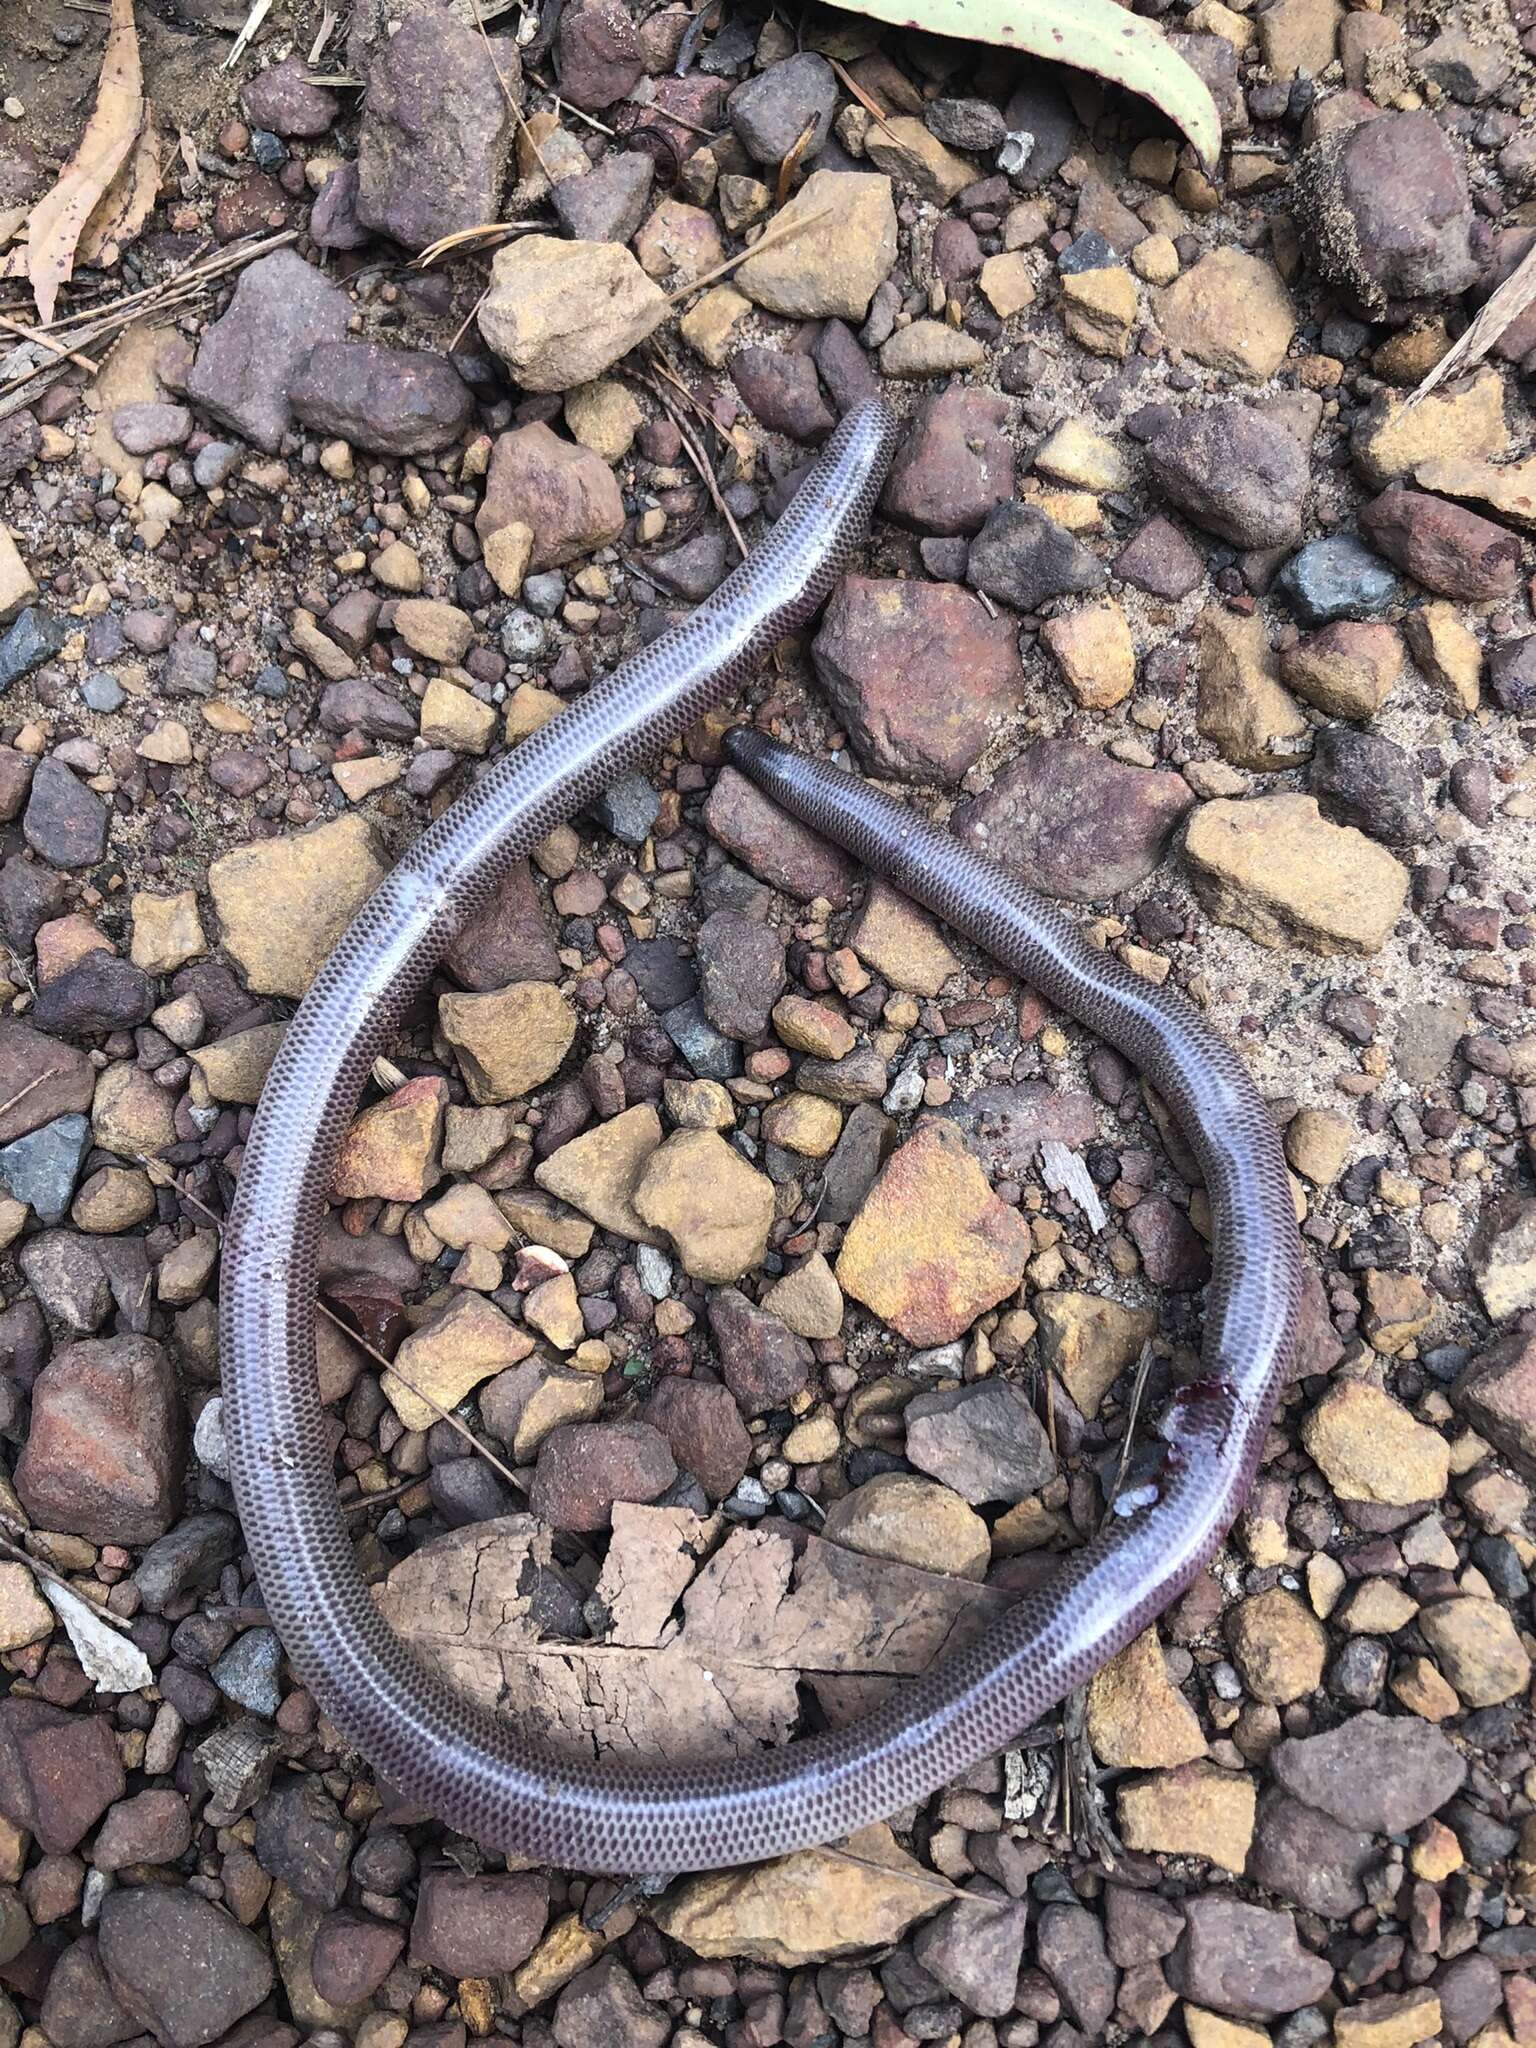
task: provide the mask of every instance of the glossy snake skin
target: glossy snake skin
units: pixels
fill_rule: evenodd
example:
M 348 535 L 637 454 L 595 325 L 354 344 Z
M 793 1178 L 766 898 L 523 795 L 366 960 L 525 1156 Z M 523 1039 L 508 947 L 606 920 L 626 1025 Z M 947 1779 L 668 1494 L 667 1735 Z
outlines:
M 447 944 L 510 864 L 742 681 L 774 641 L 811 617 L 864 535 L 895 443 L 893 416 L 875 399 L 847 416 L 768 539 L 692 616 L 623 665 L 489 771 L 410 849 L 349 928 L 288 1027 L 249 1136 L 225 1241 L 221 1301 L 222 1363 L 233 1489 L 265 1602 L 297 1676 L 388 1785 L 480 1842 L 566 1868 L 610 1873 L 726 1867 L 828 1840 L 917 1799 L 1008 1742 L 1147 1622 L 1193 1575 L 1242 1500 L 1287 1351 L 1298 1285 L 1298 1248 L 1275 1134 L 1239 1062 L 1183 1004 L 1082 947 L 1055 912 L 874 793 L 747 734 L 732 751 L 777 796 L 955 922 L 1133 1057 L 1169 1098 L 1201 1154 L 1217 1223 L 1217 1274 L 1210 1291 L 1205 1383 L 1178 1403 L 1161 1497 L 1067 1562 L 1047 1593 L 1024 1600 L 981 1642 L 916 1683 L 859 1726 L 730 1763 L 665 1767 L 562 1762 L 431 1679 L 382 1622 L 358 1570 L 338 1506 L 313 1361 L 317 1251 L 329 1171 L 371 1065 L 425 987 Z

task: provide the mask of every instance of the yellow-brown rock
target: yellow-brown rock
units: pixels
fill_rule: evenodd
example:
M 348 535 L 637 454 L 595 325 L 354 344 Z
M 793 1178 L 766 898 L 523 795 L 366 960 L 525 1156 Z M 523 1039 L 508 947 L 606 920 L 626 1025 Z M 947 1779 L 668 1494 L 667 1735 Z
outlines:
M 170 974 L 189 961 L 203 956 L 208 950 L 195 890 L 186 889 L 165 897 L 141 890 L 133 896 L 130 956 L 133 963 L 152 975 Z
M 1193 813 L 1186 834 L 1185 851 L 1197 895 L 1209 913 L 1269 948 L 1298 943 L 1319 954 L 1378 952 L 1386 942 L 1407 898 L 1408 871 L 1383 847 L 1354 828 L 1325 821 L 1314 798 L 1296 792 L 1244 799 L 1206 802 Z
M 448 1093 L 447 1083 L 436 1076 L 423 1076 L 407 1081 L 387 1098 L 360 1113 L 344 1135 L 332 1175 L 331 1196 L 339 1200 L 371 1197 L 407 1203 L 421 1199 L 439 1180 L 438 1154 Z
M 836 1144 L 842 1125 L 842 1113 L 835 1102 L 795 1090 L 773 1104 L 763 1112 L 762 1123 L 763 1136 L 771 1143 L 804 1157 L 815 1159 L 826 1158 Z
M 1205 1756 L 1206 1744 L 1196 1713 L 1169 1677 L 1155 1626 L 1143 1631 L 1104 1665 L 1089 1682 L 1086 1706 L 1087 1731 L 1095 1753 L 1106 1768 L 1168 1769 Z
M 1489 458 L 1512 452 L 1514 444 L 1506 411 L 1503 377 L 1489 364 L 1465 380 L 1442 386 L 1424 398 L 1410 402 L 1409 394 L 1379 389 L 1351 437 L 1352 462 L 1369 489 L 1380 492 L 1396 479 L 1406 478 L 1422 465 L 1445 459 Z
M 1276 1586 L 1242 1600 L 1228 1615 L 1227 1626 L 1233 1659 L 1249 1691 L 1259 1700 L 1282 1706 L 1313 1691 L 1321 1681 L 1328 1641 L 1321 1625 L 1300 1599 L 1283 1587 Z
M 906 1473 L 880 1473 L 835 1502 L 827 1514 L 821 1533 L 847 1548 L 926 1571 L 979 1581 L 984 1578 L 992 1555 L 989 1534 L 980 1516 L 953 1490 L 936 1481 Z
M 634 1194 L 650 1158 L 662 1141 L 661 1123 L 655 1108 L 640 1103 L 567 1142 L 536 1168 L 534 1178 L 539 1188 L 582 1211 L 600 1226 L 630 1240 L 658 1247 L 666 1242 L 664 1234 L 647 1223 L 634 1207 Z
M 836 1268 L 839 1284 L 918 1347 L 937 1346 L 962 1335 L 980 1314 L 1016 1290 L 1033 1247 L 1029 1231 L 1018 1213 L 999 1201 L 960 1134 L 948 1123 L 928 1123 L 892 1155 L 848 1229 Z
M 1132 693 L 1136 676 L 1135 650 L 1126 616 L 1117 600 L 1110 598 L 1059 614 L 1046 622 L 1041 634 L 1077 703 L 1090 710 L 1112 709 Z
M 745 1958 L 789 1969 L 894 1943 L 918 1919 L 933 1911 L 937 1902 L 930 1875 L 899 1847 L 884 1824 L 863 1829 L 848 1840 L 848 1857 L 832 1849 L 807 1850 L 767 1864 L 695 1877 L 652 1909 L 661 1930 L 700 1958 Z
M 438 1408 L 450 1410 L 483 1381 L 518 1363 L 534 1349 L 534 1340 L 480 1294 L 466 1291 L 458 1294 L 439 1314 L 405 1339 L 396 1355 L 396 1369 L 382 1374 L 381 1387 L 406 1430 L 426 1430 L 438 1419 Z
M 1039 1343 L 1043 1363 L 1055 1372 L 1075 1405 L 1090 1420 L 1096 1417 L 1104 1397 L 1117 1378 L 1132 1367 L 1157 1326 L 1155 1310 L 1129 1307 L 1097 1295 L 1066 1290 L 1045 1292 L 1034 1296 L 1031 1306 L 1039 1326 Z
M 1197 729 L 1236 767 L 1267 771 L 1293 765 L 1311 750 L 1311 731 L 1303 712 L 1279 681 L 1278 663 L 1269 646 L 1267 630 L 1260 615 L 1243 617 L 1215 604 L 1204 610 L 1199 621 Z
M 871 881 L 859 917 L 849 936 L 849 943 L 868 966 L 898 989 L 929 997 L 937 995 L 949 976 L 959 971 L 961 963 L 941 936 L 937 922 L 901 894 L 880 881 Z
M 1243 1872 L 1255 1827 L 1256 1793 L 1253 1778 L 1206 1761 L 1193 1761 L 1125 1785 L 1119 1793 L 1120 1831 L 1127 1847 L 1145 1853 L 1198 1856 L 1233 1873 Z
M 1209 252 L 1157 296 L 1157 318 L 1166 342 L 1199 362 L 1239 378 L 1268 381 L 1284 360 L 1297 325 L 1296 307 L 1272 264 L 1228 243 Z
M 1416 2044 L 1432 2042 L 1440 2037 L 1442 2025 L 1441 2001 L 1437 1992 L 1426 1985 L 1403 1992 L 1383 1994 L 1337 2010 L 1333 2023 L 1335 2048 L 1416 2048 Z
M 762 1262 L 774 1213 L 774 1186 L 715 1131 L 677 1131 L 649 1156 L 634 1193 L 634 1207 L 643 1221 L 670 1238 L 688 1275 L 712 1285 L 726 1285 Z
M 207 876 L 225 945 L 253 993 L 301 997 L 358 909 L 383 879 L 385 870 L 371 825 L 362 817 L 350 816 L 299 834 L 245 845 L 212 862 Z
M 439 1000 L 439 1022 L 445 1040 L 453 1049 L 473 1101 L 482 1104 L 503 1102 L 522 1096 L 552 1076 L 559 1068 L 576 1034 L 576 1014 L 568 1001 L 553 985 L 526 981 L 486 994 L 445 993 Z
M 1340 1499 L 1386 1506 L 1405 1506 L 1438 1499 L 1447 1487 L 1449 1471 L 1449 1444 L 1436 1430 L 1418 1422 L 1385 1391 L 1361 1380 L 1337 1380 L 1302 1422 L 1302 1439 L 1306 1449 Z

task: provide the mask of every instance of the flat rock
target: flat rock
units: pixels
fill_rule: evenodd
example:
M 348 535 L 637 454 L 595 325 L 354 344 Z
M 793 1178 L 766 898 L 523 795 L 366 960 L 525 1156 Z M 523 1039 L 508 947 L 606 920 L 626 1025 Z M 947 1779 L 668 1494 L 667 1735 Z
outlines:
M 1105 1768 L 1166 1769 L 1204 1757 L 1207 1746 L 1196 1713 L 1170 1679 L 1155 1626 L 1144 1630 L 1096 1672 L 1087 1687 L 1086 1724 L 1093 1750 Z
M 344 339 L 352 307 L 344 290 L 290 249 L 279 249 L 242 269 L 227 311 L 204 333 L 187 382 L 188 396 L 203 410 L 266 453 L 275 455 L 293 419 L 287 391 L 315 346 Z
M 289 401 L 296 418 L 314 430 L 343 438 L 353 447 L 386 454 L 419 455 L 444 449 L 461 437 L 474 407 L 472 393 L 445 358 L 426 351 L 395 349 L 371 342 L 350 340 L 320 343 L 289 386 Z
M 555 1529 L 585 1532 L 608 1528 L 615 1502 L 650 1502 L 671 1487 L 678 1470 L 664 1436 L 643 1422 L 596 1422 L 562 1425 L 551 1432 L 540 1449 L 529 1496 L 530 1509 Z
M 266 1945 L 230 1915 L 190 1890 L 160 1884 L 116 1889 L 103 1901 L 98 1934 L 100 1957 L 116 1998 L 168 2048 L 200 2048 L 222 2036 L 269 1994 L 275 1979 Z
M 1491 1207 L 1483 1219 L 1474 1245 L 1473 1276 L 1488 1315 L 1497 1323 L 1536 1306 L 1536 1201 L 1509 1198 Z
M 1340 1499 L 1386 1506 L 1407 1506 L 1439 1499 L 1448 1484 L 1450 1448 L 1438 1431 L 1418 1422 L 1383 1390 L 1359 1380 L 1337 1380 L 1310 1411 L 1302 1424 L 1302 1441 Z
M 448 1086 L 440 1077 L 423 1076 L 407 1082 L 354 1119 L 343 1138 L 331 1179 L 331 1193 L 336 1199 L 376 1198 L 410 1203 L 421 1199 L 440 1178 L 439 1153 Z
M 1301 1947 L 1289 1912 L 1267 1910 L 1213 1891 L 1184 1901 L 1185 1931 L 1165 1966 L 1168 1982 L 1181 1996 L 1232 2016 L 1267 2021 L 1315 2002 L 1329 1987 L 1333 1974 L 1329 1964 Z
M 727 1285 L 761 1262 L 774 1212 L 773 1184 L 715 1131 L 676 1131 L 649 1156 L 634 1191 L 634 1207 L 643 1221 L 670 1238 L 687 1273 L 712 1285 Z
M 956 385 L 922 402 L 892 464 L 881 500 L 881 509 L 898 523 L 920 534 L 952 536 L 977 532 L 993 508 L 1013 494 L 1014 451 L 1004 432 L 1011 410 L 1005 399 L 981 389 Z
M 1130 1309 L 1102 1294 L 1083 1294 L 1069 1288 L 1038 1293 L 1030 1306 L 1040 1326 L 1040 1358 L 1058 1377 L 1078 1408 L 1092 1420 L 1113 1383 L 1136 1362 L 1158 1323 L 1152 1309 Z
M 145 1544 L 164 1534 L 179 1512 L 185 1456 L 185 1420 L 171 1363 L 161 1345 L 146 1336 L 124 1335 L 67 1346 L 57 1352 L 34 1386 L 31 1429 L 16 1470 L 16 1488 L 31 1515 L 45 1527 L 74 1533 L 97 1543 Z
M 1311 744 L 1311 729 L 1299 706 L 1280 683 L 1277 661 L 1269 646 L 1267 629 L 1261 615 L 1242 617 L 1216 604 L 1203 610 L 1199 623 L 1197 729 L 1236 767 L 1265 771 L 1291 766 L 1304 756 Z
M 1230 244 L 1206 253 L 1174 282 L 1156 295 L 1157 320 L 1167 344 L 1210 368 L 1263 383 L 1273 376 L 1284 360 L 1297 325 L 1296 308 L 1272 263 Z
M 861 323 L 876 290 L 890 272 L 896 256 L 896 218 L 890 177 L 879 173 L 816 170 L 775 217 L 775 242 L 740 265 L 733 282 L 753 303 L 774 313 L 800 319 L 841 319 Z
M 489 543 L 497 532 L 513 524 L 525 526 L 533 535 L 528 564 L 535 573 L 559 567 L 616 539 L 624 525 L 623 503 L 612 470 L 595 452 L 559 438 L 540 421 L 499 436 L 493 448 L 484 499 L 475 521 L 482 543 Z
M 597 378 L 652 333 L 668 314 L 667 296 L 619 241 L 571 240 L 536 233 L 504 245 L 493 259 L 490 289 L 477 314 L 480 331 L 519 384 L 532 391 L 565 391 Z
M 1220 403 L 1179 418 L 1146 446 L 1146 461 L 1153 480 L 1166 499 L 1200 526 L 1241 548 L 1284 546 L 1299 538 L 1308 481 L 1307 453 L 1295 436 L 1255 407 L 1232 403 Z
M 719 772 L 704 809 L 704 820 L 713 836 L 765 882 L 805 902 L 820 896 L 836 908 L 846 904 L 852 892 L 854 869 L 844 855 L 780 809 L 740 772 L 727 765 Z
M 643 1406 L 640 1418 L 664 1436 L 680 1470 L 693 1474 L 712 1500 L 721 1500 L 730 1494 L 749 1466 L 752 1444 L 730 1388 L 691 1377 L 671 1376 L 660 1381 Z
M 644 54 L 636 24 L 621 0 L 582 0 L 562 13 L 557 34 L 557 67 L 561 93 L 574 106 L 592 114 L 602 111 L 628 95 L 645 71 Z
M 998 1200 L 960 1134 L 947 1124 L 927 1124 L 893 1155 L 848 1230 L 835 1268 L 840 1285 L 920 1348 L 943 1344 L 963 1335 L 980 1314 L 1016 1289 L 1031 1249 L 1028 1231 L 1016 1212 Z
M 1185 848 L 1196 892 L 1209 913 L 1269 948 L 1298 943 L 1319 954 L 1378 952 L 1386 942 L 1407 898 L 1408 873 L 1392 855 L 1352 828 L 1327 823 L 1312 796 L 1282 794 L 1236 801 L 1221 799 L 1200 806 L 1190 821 Z
M 536 1872 L 470 1874 L 453 1868 L 433 1868 L 423 1874 L 411 1927 L 409 1956 L 412 1967 L 439 1969 L 452 1978 L 487 1977 L 515 1970 L 532 1952 L 549 1918 L 548 1877 Z
M 1515 451 L 1501 375 L 1487 364 L 1465 379 L 1453 380 L 1411 404 L 1408 395 L 1385 388 L 1378 391 L 1351 432 L 1351 455 L 1355 468 L 1370 489 L 1380 492 L 1396 481 L 1417 477 L 1425 489 L 1440 489 L 1432 477 L 1442 468 L 1451 483 Z M 1491 473 L 1518 483 L 1519 468 Z M 1447 496 L 1477 496 L 1476 488 L 1445 491 Z
M 1097 557 L 1066 529 L 1033 504 L 1010 499 L 994 507 L 971 543 L 967 556 L 966 579 L 972 587 L 1022 612 L 1033 612 L 1052 598 L 1095 591 L 1104 582 L 1105 572 Z
M 574 1041 L 577 1025 L 574 1009 L 559 990 L 543 982 L 522 982 L 499 991 L 481 994 L 446 993 L 439 998 L 438 1017 L 443 1036 L 455 1053 L 473 1101 L 484 1105 L 509 1101 L 525 1095 L 556 1073 Z
M 433 6 L 408 9 L 399 31 L 378 40 L 367 68 L 358 143 L 356 217 L 364 227 L 411 249 L 423 249 L 444 236 L 502 218 L 502 193 L 512 148 L 521 78 L 515 38 L 497 34 L 494 57 L 489 39 L 463 19 Z
M 660 1118 L 649 1103 L 636 1104 L 562 1145 L 535 1169 L 535 1180 L 546 1192 L 578 1208 L 602 1227 L 632 1241 L 659 1247 L 667 1242 L 665 1232 L 649 1224 L 636 1208 L 634 1198 L 649 1161 L 662 1141 Z
M 72 773 L 55 755 L 43 757 L 34 771 L 22 824 L 27 843 L 42 860 L 59 869 L 87 868 L 103 859 L 107 850 L 110 815 L 100 796 Z
M 950 977 L 961 970 L 961 963 L 944 939 L 936 920 L 881 880 L 870 879 L 860 912 L 849 932 L 849 942 L 862 961 L 894 987 L 930 997 L 937 995 Z
M 400 1371 L 383 1373 L 380 1386 L 406 1429 L 428 1430 L 438 1418 L 439 1409 L 453 1409 L 474 1387 L 520 1363 L 534 1349 L 534 1339 L 481 1295 L 465 1289 L 440 1312 L 405 1338 L 395 1357 Z
M 1478 1354 L 1464 1369 L 1452 1389 L 1452 1400 L 1474 1429 L 1506 1455 L 1527 1477 L 1536 1478 L 1536 1338 L 1513 1331 Z
M 934 1899 L 927 1873 L 900 1848 L 883 1823 L 856 1833 L 847 1845 L 856 1861 L 819 1848 L 748 1869 L 696 1876 L 654 1908 L 658 1927 L 697 1956 L 753 1959 L 788 1969 L 896 1942 L 911 1924 L 932 1911 Z
M 1127 766 L 1086 745 L 1062 738 L 1035 742 L 1000 771 L 985 794 L 958 805 L 950 825 L 965 842 L 1019 873 L 1034 888 L 1078 902 L 1098 902 L 1142 881 L 1155 870 L 1178 823 L 1195 799 L 1182 776 Z
M 1256 1810 L 1255 1781 L 1245 1773 L 1229 1770 L 1205 1760 L 1195 1760 L 1122 1786 L 1118 1800 L 1120 1831 L 1127 1848 L 1140 1852 L 1199 1857 L 1239 1876 L 1244 1871 L 1254 1833 Z
M 1524 1693 L 1530 1683 L 1532 1660 L 1508 1611 L 1494 1599 L 1464 1597 L 1435 1602 L 1420 1609 L 1416 1618 L 1420 1632 L 1463 1703 L 1472 1709 L 1491 1708 Z
M 807 1386 L 814 1361 L 810 1345 L 775 1314 L 756 1305 L 737 1289 L 726 1287 L 710 1296 L 709 1319 L 725 1383 L 744 1412 L 751 1417 L 787 1406 Z
M 226 947 L 252 993 L 302 997 L 352 918 L 386 874 L 373 826 L 355 815 L 293 836 L 246 844 L 212 862 L 207 878 Z
M 836 589 L 811 648 L 817 675 L 866 766 L 878 774 L 921 783 L 956 784 L 980 758 L 997 720 L 1017 707 L 1024 687 L 1015 631 L 1004 617 L 990 617 L 978 599 L 957 584 L 846 576 Z
M 486 903 L 472 913 L 444 955 L 444 967 L 464 989 L 484 993 L 524 981 L 557 982 L 564 971 L 527 861 L 518 861 L 504 872 Z
M 0 1704 L 0 1811 L 14 1826 L 35 1836 L 38 1846 L 51 1856 L 71 1853 L 106 1810 L 123 1795 L 126 1781 L 109 1719 L 91 1712 L 73 1714 L 44 1701 L 13 1695 Z
M 968 1385 L 918 1394 L 905 1408 L 907 1461 L 950 1488 L 973 1506 L 996 1502 L 1017 1503 L 1032 1494 L 1054 1474 L 1056 1464 L 1043 1427 L 1026 1395 L 1015 1385 L 994 1376 Z
M 1340 621 L 1302 638 L 1280 656 L 1280 673 L 1287 688 L 1332 717 L 1367 719 L 1381 709 L 1402 672 L 1405 654 L 1402 636 L 1394 626 L 1379 622 Z
M 1281 1787 L 1294 1798 L 1325 1813 L 1341 1825 L 1378 1834 L 1406 1832 L 1445 1805 L 1458 1792 L 1466 1776 L 1466 1763 L 1445 1735 L 1415 1715 L 1390 1717 L 1368 1710 L 1317 1736 L 1282 1739 L 1270 1752 L 1269 1765 Z

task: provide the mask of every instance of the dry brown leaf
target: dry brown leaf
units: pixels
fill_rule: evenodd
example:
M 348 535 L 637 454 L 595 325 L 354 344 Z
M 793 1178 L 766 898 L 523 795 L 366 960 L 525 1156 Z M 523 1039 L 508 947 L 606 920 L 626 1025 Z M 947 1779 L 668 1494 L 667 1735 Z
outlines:
M 606 1621 L 601 1638 L 577 1643 L 545 1639 L 538 1623 L 540 1578 L 552 1570 L 549 1532 L 525 1514 L 471 1527 L 436 1540 L 396 1567 L 376 1596 L 387 1619 L 435 1670 L 475 1701 L 534 1729 L 566 1754 L 664 1760 L 745 1754 L 794 1734 L 803 1677 L 835 1721 L 864 1708 L 892 1685 L 973 1638 L 1008 1602 L 996 1591 L 855 1553 L 813 1535 L 800 1554 L 783 1534 L 735 1527 L 719 1543 L 720 1520 L 702 1521 L 687 1511 L 620 1505 L 594 1603 Z
M 135 147 L 83 230 L 76 253 L 76 262 L 104 269 L 113 267 L 144 226 L 157 200 L 161 173 L 161 144 L 154 125 L 152 108 L 146 103 L 144 120 Z
M 110 21 L 95 105 L 78 146 L 53 187 L 31 209 L 27 219 L 27 242 L 9 255 L 2 274 L 29 278 L 42 325 L 53 320 L 59 287 L 71 277 L 80 241 L 90 220 L 135 147 L 146 117 L 139 49 L 132 0 L 111 0 Z

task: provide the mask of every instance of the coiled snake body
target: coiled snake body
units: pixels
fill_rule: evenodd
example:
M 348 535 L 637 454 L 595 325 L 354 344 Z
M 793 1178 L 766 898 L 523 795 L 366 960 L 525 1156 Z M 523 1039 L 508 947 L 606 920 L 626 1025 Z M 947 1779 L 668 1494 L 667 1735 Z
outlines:
M 1242 1063 L 1186 1002 L 1087 946 L 1060 914 L 993 866 L 873 790 L 745 730 L 730 736 L 731 757 L 784 805 L 952 924 L 1126 1054 L 1161 1091 L 1198 1154 L 1211 1200 L 1214 1240 L 1201 1381 L 1176 1397 L 1163 1424 L 1167 1455 L 1151 1496 L 1066 1560 L 1046 1590 L 1023 1599 L 976 1644 L 923 1676 L 859 1724 L 746 1759 L 660 1768 L 561 1761 L 430 1678 L 382 1621 L 359 1571 L 339 1510 L 313 1360 L 317 1253 L 329 1171 L 372 1062 L 422 992 L 451 938 L 512 863 L 732 689 L 779 638 L 807 620 L 831 590 L 866 531 L 895 444 L 896 424 L 881 400 L 865 401 L 845 418 L 766 541 L 687 619 L 637 654 L 488 771 L 404 856 L 350 926 L 289 1024 L 250 1132 L 225 1241 L 221 1295 L 221 1352 L 232 1485 L 267 1609 L 299 1679 L 389 1785 L 480 1842 L 566 1868 L 615 1873 L 731 1866 L 826 1841 L 921 1798 L 1011 1740 L 1137 1633 L 1194 1577 L 1240 1506 L 1254 1472 L 1290 1348 L 1300 1285 L 1299 1247 L 1279 1140 Z

